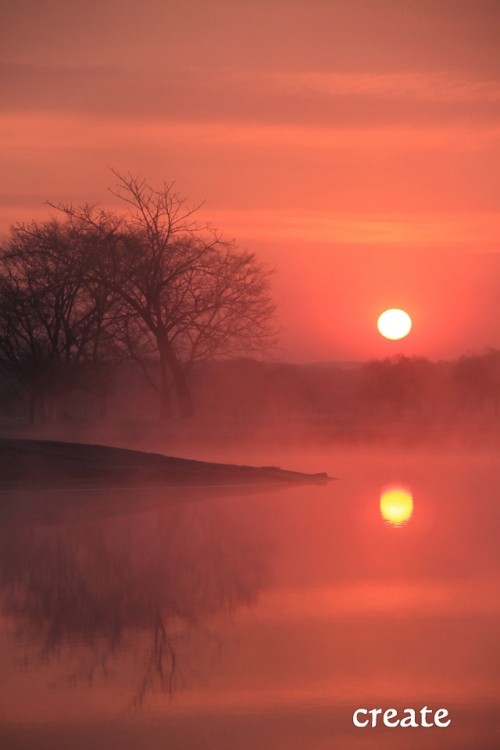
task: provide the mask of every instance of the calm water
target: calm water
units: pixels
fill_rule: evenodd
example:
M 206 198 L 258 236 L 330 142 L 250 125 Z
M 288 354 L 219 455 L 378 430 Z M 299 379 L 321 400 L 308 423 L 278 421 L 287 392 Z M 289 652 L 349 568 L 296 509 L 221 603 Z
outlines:
M 411 455 L 376 452 L 339 455 L 332 453 L 276 456 L 265 462 L 306 470 L 327 470 L 341 479 L 328 485 L 256 492 L 115 498 L 74 494 L 45 512 L 35 500 L 23 498 L 23 511 L 4 522 L 1 541 L 0 746 L 8 749 L 169 748 L 312 750 L 319 748 L 444 748 L 490 750 L 500 747 L 500 596 L 500 462 L 485 455 Z M 448 708 L 453 723 L 446 729 L 356 729 L 351 722 L 355 708 L 421 707 Z M 225 454 L 224 459 L 259 461 L 262 457 Z

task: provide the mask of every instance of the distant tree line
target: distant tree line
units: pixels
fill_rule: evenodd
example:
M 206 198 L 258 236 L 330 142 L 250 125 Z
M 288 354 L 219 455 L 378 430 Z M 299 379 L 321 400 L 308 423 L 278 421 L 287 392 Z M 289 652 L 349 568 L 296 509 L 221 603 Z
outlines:
M 88 391 L 98 399 L 101 416 L 105 416 L 117 369 L 127 362 L 135 362 L 158 395 L 159 413 L 164 419 L 174 412 L 189 417 L 194 409 L 189 377 L 195 363 L 223 356 L 253 356 L 268 351 L 274 343 L 273 304 L 269 284 L 270 271 L 260 264 L 252 253 L 238 249 L 233 242 L 224 241 L 215 229 L 197 222 L 195 209 L 168 184 L 157 190 L 141 179 L 115 173 L 119 184 L 114 194 L 125 202 L 125 212 L 106 211 L 95 205 L 57 205 L 62 218 L 15 225 L 0 249 L 0 369 L 28 405 L 30 422 L 49 421 L 64 416 L 70 399 L 78 391 Z
M 393 424 L 401 420 L 412 421 L 422 427 L 436 423 L 451 424 L 463 418 L 475 416 L 496 418 L 500 417 L 500 350 L 490 349 L 483 352 L 468 354 L 451 361 L 431 361 L 422 357 L 397 356 L 380 360 L 346 363 L 295 364 L 246 360 L 207 363 L 196 370 L 196 378 L 193 385 L 197 390 L 200 416 L 216 415 L 229 420 L 269 420 L 289 424 L 291 420 L 311 424 L 315 422 L 333 430 L 344 425 L 363 430 L 364 425 Z

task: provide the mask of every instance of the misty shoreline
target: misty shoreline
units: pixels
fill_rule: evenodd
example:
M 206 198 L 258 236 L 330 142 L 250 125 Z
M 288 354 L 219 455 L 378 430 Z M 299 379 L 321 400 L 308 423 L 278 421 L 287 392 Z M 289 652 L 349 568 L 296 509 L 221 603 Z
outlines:
M 0 438 L 0 459 L 2 467 L 0 478 L 0 490 L 101 489 L 177 487 L 191 486 L 206 487 L 241 485 L 271 485 L 305 483 L 325 483 L 331 479 L 326 473 L 310 474 L 286 470 L 273 466 L 258 467 L 201 461 L 102 445 L 46 440 L 31 440 Z

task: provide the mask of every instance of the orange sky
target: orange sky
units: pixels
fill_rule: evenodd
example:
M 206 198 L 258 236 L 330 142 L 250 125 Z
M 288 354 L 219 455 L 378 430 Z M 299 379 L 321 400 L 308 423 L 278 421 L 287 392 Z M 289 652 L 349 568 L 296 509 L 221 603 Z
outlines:
M 13 221 L 47 215 L 43 201 L 111 201 L 106 188 L 115 182 L 106 165 L 147 177 L 153 183 L 176 180 L 178 189 L 195 202 L 207 199 L 200 215 L 276 267 L 274 286 L 281 310 L 283 357 L 291 360 L 360 359 L 402 352 L 439 358 L 500 344 L 500 168 L 500 56 L 498 52 L 500 5 L 497 0 L 316 0 L 307 3 L 291 0 L 232 2 L 228 0 L 146 0 L 142 4 L 104 0 L 45 2 L 11 4 L 0 11 L 0 74 L 3 92 L 0 102 L 0 228 L 5 231 Z M 403 343 L 383 342 L 374 327 L 378 313 L 390 306 L 406 307 L 415 320 L 414 333 Z

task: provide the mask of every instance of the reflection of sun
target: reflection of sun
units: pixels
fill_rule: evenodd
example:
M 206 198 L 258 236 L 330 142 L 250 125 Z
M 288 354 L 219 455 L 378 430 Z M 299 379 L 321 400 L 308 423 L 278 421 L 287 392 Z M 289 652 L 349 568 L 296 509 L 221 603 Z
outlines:
M 377 324 L 378 329 L 381 335 L 387 339 L 394 340 L 398 340 L 404 338 L 410 333 L 412 326 L 412 321 L 408 313 L 400 309 L 388 309 L 381 314 L 378 319 Z
M 406 488 L 399 486 L 390 486 L 383 490 L 380 497 L 380 512 L 383 519 L 388 523 L 394 526 L 402 526 L 411 518 L 414 508 L 412 493 Z

